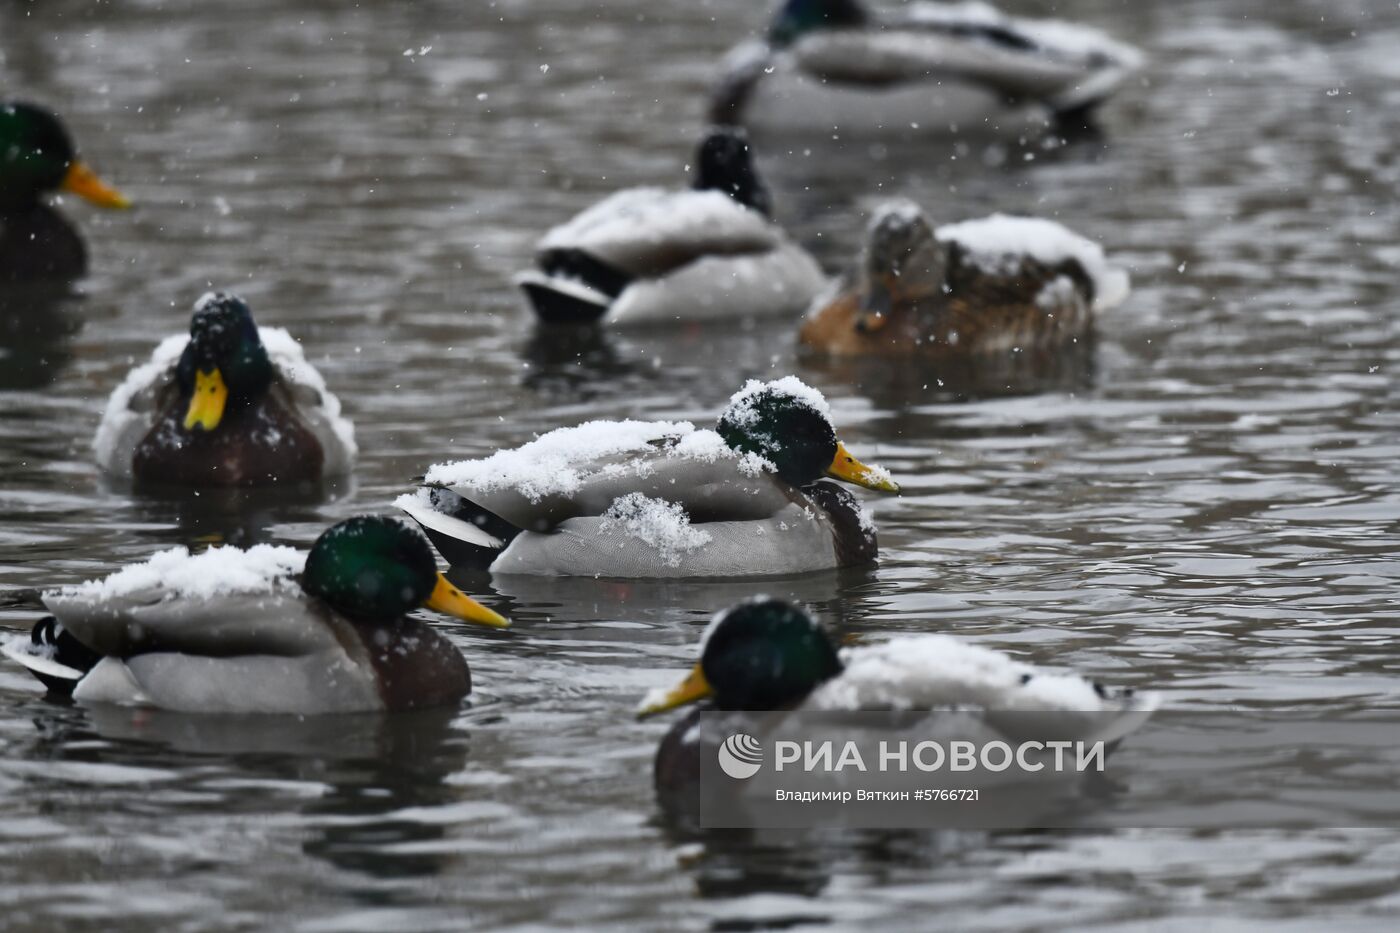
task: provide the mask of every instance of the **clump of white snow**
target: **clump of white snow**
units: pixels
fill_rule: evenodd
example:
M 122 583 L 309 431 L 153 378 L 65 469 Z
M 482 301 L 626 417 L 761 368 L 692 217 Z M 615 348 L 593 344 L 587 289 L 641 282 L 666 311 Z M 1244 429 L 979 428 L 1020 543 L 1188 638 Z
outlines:
M 731 397 L 724 415 L 725 419 L 739 426 L 752 425 L 760 417 L 755 405 L 761 397 L 769 394 L 788 397 L 817 412 L 830 424 L 835 427 L 830 407 L 821 392 L 807 385 L 794 375 L 767 382 L 751 379 Z
M 621 191 L 592 206 L 564 224 L 550 230 L 540 242 L 539 250 L 582 247 L 623 264 L 666 246 L 687 252 L 705 252 L 716 244 L 728 244 L 728 252 L 769 250 L 777 245 L 777 231 L 763 213 L 747 208 L 720 191 L 670 190 L 655 188 L 640 188 Z
M 732 450 L 716 432 L 706 429 L 697 430 L 691 422 L 649 422 L 627 421 L 595 421 L 551 431 L 520 447 L 501 451 L 485 458 L 433 465 L 425 474 L 425 483 L 481 493 L 511 488 L 534 503 L 547 496 L 573 494 L 594 476 L 632 474 L 644 477 L 654 471 L 656 455 L 711 464 L 721 460 L 735 460 L 738 471 L 750 477 L 777 469 L 764 458 Z M 630 453 L 638 456 L 623 460 Z
M 343 416 L 340 400 L 329 391 L 321 374 L 306 359 L 302 345 L 283 327 L 258 327 L 259 336 L 271 360 L 283 379 L 295 386 L 313 390 L 320 397 L 320 413 L 327 421 L 352 460 L 358 453 L 353 424 Z
M 1095 284 L 1095 310 L 1105 310 L 1119 304 L 1129 293 L 1129 278 L 1125 270 L 1109 264 L 1101 246 L 1048 219 L 994 214 L 988 217 L 938 227 L 936 234 L 940 240 L 957 242 L 968 251 L 970 260 L 988 273 L 1001 274 L 1014 271 L 1023 256 L 1051 266 L 1069 259 L 1077 260 Z
M 621 531 L 655 548 L 662 559 L 669 566 L 678 568 L 684 555 L 710 543 L 712 538 L 708 531 L 691 526 L 689 515 L 680 504 L 646 496 L 639 493 L 632 493 L 616 499 L 603 514 L 598 530 L 600 534 Z
M 533 501 L 552 495 L 567 495 L 578 490 L 585 480 L 607 467 L 599 462 L 625 454 L 648 451 L 663 443 L 676 441 L 696 430 L 691 422 L 646 422 L 627 420 L 623 421 L 591 421 L 572 427 L 553 430 L 518 448 L 500 451 L 486 458 L 434 465 L 425 474 L 425 482 L 481 492 L 512 488 Z
M 1059 275 L 1042 287 L 1035 297 L 1035 305 L 1049 313 L 1074 304 L 1077 299 L 1077 289 L 1074 281 L 1067 276 Z
M 821 686 L 812 696 L 807 707 L 815 709 L 934 709 L 952 707 L 997 710 L 1056 710 L 1097 711 L 1110 708 L 1089 681 L 1076 675 L 1040 671 L 1001 652 L 944 635 L 923 635 L 897 638 L 881 644 L 844 649 L 842 655 L 845 668 L 841 676 Z
M 923 211 L 916 202 L 906 198 L 898 198 L 882 204 L 875 210 L 867 227 L 867 237 L 879 230 L 885 230 L 890 232 L 911 230 L 921 222 L 928 223 Z
M 230 546 L 212 548 L 192 556 L 186 547 L 178 547 L 156 553 L 145 562 L 127 566 L 104 578 L 62 588 L 57 594 L 69 598 L 103 601 L 156 590 L 163 592 L 166 598 L 210 599 L 235 594 L 261 593 L 298 587 L 295 577 L 304 567 L 308 552 L 289 547 L 262 544 L 245 550 Z

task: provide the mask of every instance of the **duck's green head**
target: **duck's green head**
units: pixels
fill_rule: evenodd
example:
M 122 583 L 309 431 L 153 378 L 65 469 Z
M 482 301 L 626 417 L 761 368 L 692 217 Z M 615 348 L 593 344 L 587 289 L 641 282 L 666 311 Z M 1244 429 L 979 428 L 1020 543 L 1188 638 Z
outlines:
M 859 28 L 869 24 L 869 15 L 858 0 L 787 0 L 770 26 L 768 37 L 770 44 L 776 47 L 785 47 L 809 32 L 825 29 Z
M 325 531 L 314 544 L 308 556 L 302 576 L 302 589 L 348 618 L 371 622 L 388 622 L 423 606 L 471 622 L 497 627 L 509 626 L 509 620 L 472 600 L 450 583 L 438 570 L 430 544 L 421 533 L 396 520 L 375 516 L 361 516 L 342 521 Z
M 716 430 L 731 449 L 756 455 L 773 464 L 778 475 L 792 485 L 805 487 L 825 475 L 871 489 L 898 493 L 899 488 L 882 468 L 867 466 L 856 459 L 838 438 L 824 396 L 792 376 L 765 383 L 752 379 L 733 396 L 719 420 Z
M 720 613 L 711 624 L 702 643 L 700 660 L 681 684 L 671 690 L 643 701 L 638 714 L 645 717 L 710 697 L 720 710 L 766 711 L 793 707 L 822 683 L 840 674 L 842 669 L 835 644 L 823 628 L 804 609 L 781 600 L 759 597 Z
M 729 126 L 717 126 L 708 131 L 697 147 L 694 186 L 695 190 L 714 190 L 723 192 L 739 203 L 767 215 L 772 215 L 771 195 L 756 170 L 747 134 L 741 128 Z
M 181 356 L 176 373 L 181 392 L 190 398 L 183 424 L 186 430 L 213 431 L 218 427 L 230 405 L 239 406 L 254 403 L 266 393 L 272 382 L 274 370 L 247 303 L 235 295 L 218 292 L 207 294 L 196 301 L 190 327 L 190 339 Z
M 876 212 L 869 229 L 862 270 L 861 312 L 855 327 L 863 333 L 872 333 L 886 325 L 896 309 L 941 294 L 946 280 L 946 254 L 922 210 L 912 202 L 900 201 L 886 205 Z
M 131 204 L 126 197 L 100 180 L 78 157 L 68 131 L 53 113 L 30 104 L 19 102 L 0 102 L 0 209 L 17 210 L 32 207 L 43 194 L 56 191 L 73 193 L 99 206 L 111 208 L 124 208 Z

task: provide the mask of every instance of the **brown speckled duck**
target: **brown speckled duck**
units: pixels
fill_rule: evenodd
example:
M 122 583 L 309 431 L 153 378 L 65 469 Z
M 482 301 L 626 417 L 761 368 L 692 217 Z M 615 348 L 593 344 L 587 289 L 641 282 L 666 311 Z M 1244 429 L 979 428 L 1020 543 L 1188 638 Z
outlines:
M 920 208 L 904 201 L 879 210 L 871 223 L 862 259 L 834 294 L 816 301 L 798 336 L 804 348 L 833 356 L 914 357 L 947 360 L 1055 348 L 1089 335 L 1096 312 L 1116 305 L 1128 294 L 1127 273 L 1108 264 L 1099 246 L 1050 220 L 999 215 L 933 229 Z

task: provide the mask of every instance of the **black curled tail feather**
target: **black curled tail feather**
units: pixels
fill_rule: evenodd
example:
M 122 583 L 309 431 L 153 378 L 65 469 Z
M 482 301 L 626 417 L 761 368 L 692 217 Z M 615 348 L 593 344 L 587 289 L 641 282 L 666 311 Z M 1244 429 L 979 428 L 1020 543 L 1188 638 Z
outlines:
M 30 634 L 30 640 L 34 649 L 47 655 L 48 659 L 78 673 L 78 678 L 62 677 L 50 672 L 29 668 L 30 672 L 53 693 L 66 696 L 71 695 L 79 679 L 93 668 L 103 657 L 81 643 L 52 616 L 47 616 L 35 624 Z
M 488 548 L 469 541 L 465 541 L 424 525 L 423 530 L 435 547 L 452 566 L 483 569 L 489 566 L 506 546 L 520 533 L 522 529 L 445 487 L 427 486 L 430 506 L 435 510 L 473 526 L 500 540 L 500 547 Z
M 577 248 L 557 248 L 544 251 L 539 257 L 540 268 L 549 275 L 578 280 L 611 298 L 617 298 L 633 280 L 633 276 L 614 266 Z

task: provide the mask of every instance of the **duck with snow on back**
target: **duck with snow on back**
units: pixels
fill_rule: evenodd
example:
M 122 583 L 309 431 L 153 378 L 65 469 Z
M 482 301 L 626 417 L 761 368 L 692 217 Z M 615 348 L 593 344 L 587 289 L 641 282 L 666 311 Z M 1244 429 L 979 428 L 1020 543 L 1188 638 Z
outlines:
M 1101 247 L 1050 220 L 999 215 L 933 229 L 918 205 L 899 201 L 881 208 L 872 220 L 862 256 L 834 293 L 815 303 L 801 327 L 798 339 L 806 351 L 837 357 L 917 357 L 931 362 L 975 359 L 994 355 L 1051 350 L 1089 337 L 1096 313 L 1118 305 L 1128 295 L 1128 274 L 1107 262 Z
M 472 690 L 467 662 L 447 638 L 407 613 L 424 607 L 478 624 L 505 628 L 508 620 L 466 596 L 439 573 L 430 544 L 417 530 L 398 520 L 364 515 L 327 528 L 308 553 L 288 547 L 214 548 L 193 556 L 184 547 L 158 553 L 145 563 L 130 565 L 105 578 L 46 592 L 42 600 L 53 614 L 4 646 L 4 654 L 30 670 L 52 692 L 85 702 L 150 707 L 196 713 L 255 713 L 310 714 L 409 710 L 455 703 Z
M 541 321 L 550 324 L 588 324 L 603 320 L 612 325 L 656 325 L 699 322 L 713 319 L 799 315 L 827 282 L 817 262 L 771 219 L 771 198 L 755 167 L 746 135 L 734 127 L 717 127 L 709 131 L 698 146 L 693 189 L 634 188 L 618 192 L 547 233 L 537 248 L 537 269 L 521 273 L 515 278 Z
M 1142 65 L 1142 53 L 1094 28 L 1058 20 L 1037 20 L 1006 16 L 985 3 L 911 3 L 888 15 L 873 12 L 859 0 L 785 0 L 764 39 L 742 43 L 729 54 L 711 98 L 710 119 L 768 133 L 814 135 L 853 140 L 896 137 L 979 136 L 1012 140 L 1033 138 L 1049 130 L 1087 126 L 1093 111 Z
M 647 717 L 692 704 L 704 704 L 675 723 L 662 740 L 655 757 L 654 781 L 664 807 L 684 807 L 695 804 L 702 754 L 711 760 L 723 738 L 736 732 L 763 734 L 760 714 L 778 711 L 822 714 L 896 712 L 942 722 L 938 733 L 979 742 L 1051 737 L 1114 744 L 1140 727 L 1160 704 L 1157 694 L 1126 688 L 1111 688 L 1081 676 L 1037 668 L 997 651 L 942 634 L 907 635 L 839 650 L 830 633 L 803 608 L 781 600 L 760 596 L 715 615 L 701 640 L 698 661 L 677 686 L 654 690 L 641 703 L 637 715 Z M 699 715 L 708 709 L 733 715 L 706 718 Z M 874 720 L 851 720 L 852 730 Z M 1043 734 L 1026 736 L 1027 726 Z
M 188 336 L 174 335 L 161 342 L 148 362 L 134 369 L 111 395 L 94 442 L 98 465 L 109 475 L 146 484 L 191 487 L 249 487 L 308 484 L 348 474 L 357 452 L 352 424 L 341 415 L 339 400 L 329 392 L 319 373 L 306 360 L 301 346 L 283 328 L 257 327 L 247 303 L 233 294 L 209 293 L 196 302 Z
M 765 383 L 753 379 L 730 399 L 714 430 L 698 430 L 688 422 L 596 421 L 547 433 L 529 444 L 482 459 L 434 465 L 419 491 L 401 496 L 397 504 L 420 524 L 453 565 L 488 567 L 492 573 L 633 578 L 727 578 L 793 574 L 870 563 L 878 554 L 874 522 L 851 493 L 822 479 L 823 475 L 882 492 L 899 492 L 885 471 L 859 462 L 838 439 L 828 406 L 821 394 L 791 377 Z

